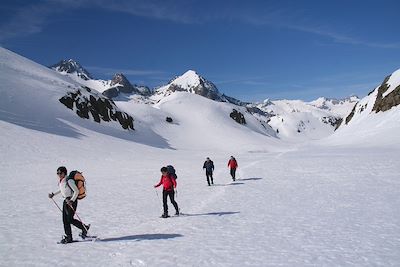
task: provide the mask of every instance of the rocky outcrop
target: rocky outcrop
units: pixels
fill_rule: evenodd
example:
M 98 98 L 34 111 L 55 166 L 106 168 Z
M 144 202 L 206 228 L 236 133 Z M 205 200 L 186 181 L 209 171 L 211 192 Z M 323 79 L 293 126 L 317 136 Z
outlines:
M 328 124 L 329 124 L 335 128 L 335 130 L 339 127 L 343 120 L 344 119 L 332 116 L 325 116 L 327 117 L 322 117 L 321 120 L 323 123 Z
M 346 125 L 350 122 L 353 117 L 355 113 L 356 109 L 358 103 L 356 103 L 353 108 L 349 115 L 346 117 L 345 122 Z
M 92 93 L 91 89 L 87 87 L 83 87 L 74 91 L 68 92 L 66 95 L 59 99 L 59 101 L 71 110 L 75 110 L 77 115 L 82 118 L 90 119 L 90 114 L 94 121 L 100 123 L 101 121 L 108 122 L 112 121 L 116 121 L 120 124 L 123 129 L 129 129 L 134 130 L 133 122 L 134 120 L 130 115 L 124 112 L 120 111 L 113 101 L 102 96 L 97 94 Z
M 390 85 L 387 83 L 391 76 L 387 76 L 384 81 L 378 89 L 378 91 L 376 99 L 372 111 L 378 112 L 382 111 L 383 112 L 391 109 L 391 108 L 400 104 L 400 85 L 395 88 L 394 90 L 384 97 L 383 96 L 384 93 L 389 89 Z
M 230 117 L 238 123 L 241 124 L 246 124 L 246 121 L 244 115 L 240 112 L 235 109 L 232 109 L 234 110 L 230 113 Z

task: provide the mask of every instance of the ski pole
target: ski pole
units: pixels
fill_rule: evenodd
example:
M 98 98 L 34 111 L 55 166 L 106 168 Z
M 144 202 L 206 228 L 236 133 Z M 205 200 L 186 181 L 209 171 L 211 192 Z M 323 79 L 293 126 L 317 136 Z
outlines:
M 84 228 L 87 233 L 88 231 L 88 230 L 85 225 L 81 219 L 78 214 L 72 206 L 73 205 L 68 204 L 73 211 L 77 217 L 79 221 L 80 221 L 83 226 L 83 228 Z
M 53 198 L 51 198 L 54 203 L 60 211 L 61 212 L 62 212 L 61 208 L 59 206 L 55 201 Z

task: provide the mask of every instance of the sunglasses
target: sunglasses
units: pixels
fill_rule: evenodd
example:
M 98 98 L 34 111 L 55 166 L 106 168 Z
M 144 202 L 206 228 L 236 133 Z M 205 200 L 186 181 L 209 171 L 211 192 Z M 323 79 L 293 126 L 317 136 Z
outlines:
M 63 173 L 61 172 L 57 172 L 57 175 L 61 175 Z

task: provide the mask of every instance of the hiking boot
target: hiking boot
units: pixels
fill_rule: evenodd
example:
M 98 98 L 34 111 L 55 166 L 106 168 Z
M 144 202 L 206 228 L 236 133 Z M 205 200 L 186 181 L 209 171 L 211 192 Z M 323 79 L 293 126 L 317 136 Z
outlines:
M 72 236 L 63 236 L 63 237 L 60 242 L 62 244 L 72 243 L 73 241 Z
M 180 212 L 178 211 L 176 211 L 175 215 L 178 216 L 180 215 Z
M 163 213 L 165 214 L 162 214 L 161 218 L 168 218 L 169 217 L 167 213 Z
M 84 225 L 84 229 L 83 227 L 82 231 L 81 235 L 80 235 L 83 239 L 87 237 L 87 234 L 91 225 L 89 223 L 88 225 Z

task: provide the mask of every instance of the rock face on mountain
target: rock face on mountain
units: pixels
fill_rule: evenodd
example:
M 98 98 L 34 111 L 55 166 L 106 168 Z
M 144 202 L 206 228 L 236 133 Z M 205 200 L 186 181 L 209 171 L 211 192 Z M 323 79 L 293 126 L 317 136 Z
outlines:
M 118 97 L 121 93 L 128 94 L 141 94 L 141 92 L 136 87 L 131 84 L 128 80 L 122 73 L 117 73 L 119 74 L 115 74 L 110 83 L 111 88 L 104 91 L 103 94 L 109 98 L 113 98 Z
M 343 127 L 346 125 L 351 124 L 352 121 L 356 120 L 360 121 L 367 120 L 371 113 L 387 112 L 400 104 L 400 69 L 385 78 L 381 85 L 376 88 L 365 97 L 358 102 L 354 107 L 351 112 L 346 118 Z
M 81 118 L 90 119 L 89 113 L 93 117 L 94 121 L 100 123 L 101 121 L 108 122 L 112 120 L 116 121 L 120 124 L 123 129 L 129 129 L 134 130 L 133 121 L 135 120 L 128 114 L 119 110 L 119 109 L 112 100 L 106 98 L 100 95 L 92 93 L 91 89 L 87 87 L 82 87 L 82 89 L 78 89 L 74 91 L 69 92 L 58 100 L 68 108 L 72 110 L 76 110 L 76 114 Z
M 199 75 L 193 70 L 189 70 L 182 75 L 177 77 L 168 83 L 168 84 L 157 89 L 155 93 L 155 98 L 158 100 L 175 92 L 187 92 L 192 93 L 217 101 L 226 101 L 225 99 L 214 84 L 203 77 Z
M 384 81 L 380 87 L 379 86 L 378 91 L 374 106 L 372 110 L 376 112 L 380 112 L 380 111 L 384 112 L 391 109 L 391 108 L 400 104 L 400 85 L 394 84 L 390 84 L 388 83 L 391 77 L 392 76 L 388 76 Z M 388 92 L 389 88 L 396 86 L 391 92 Z
M 93 79 L 87 70 L 82 67 L 79 63 L 71 59 L 67 60 L 62 60 L 56 64 L 55 64 L 49 67 L 61 73 L 75 74 L 82 79 L 87 81 L 88 80 Z

